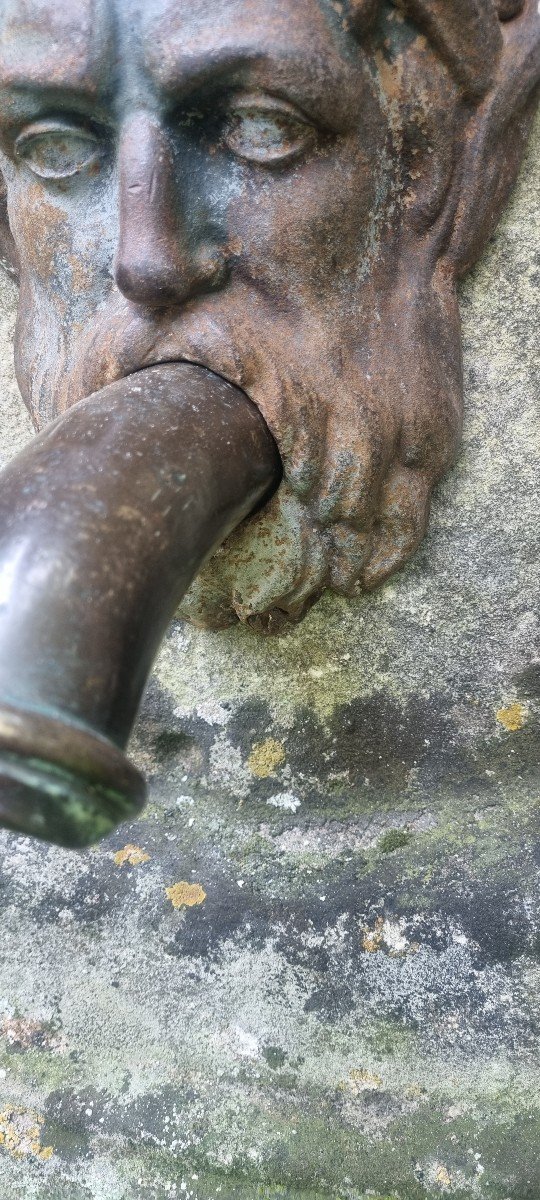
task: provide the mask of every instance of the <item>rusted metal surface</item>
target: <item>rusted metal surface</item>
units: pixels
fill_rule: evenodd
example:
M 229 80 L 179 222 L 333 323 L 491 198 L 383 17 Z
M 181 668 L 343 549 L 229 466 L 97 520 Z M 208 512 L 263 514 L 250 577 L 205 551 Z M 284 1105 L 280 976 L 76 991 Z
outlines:
M 241 392 L 204 369 L 183 364 L 170 364 L 138 372 L 83 401 L 50 426 L 0 473 L 0 825 L 70 846 L 84 845 L 110 832 L 115 825 L 138 812 L 145 798 L 145 782 L 123 755 L 142 692 L 155 655 L 180 597 L 205 559 L 227 535 L 279 482 L 281 468 L 276 446 L 257 410 Z

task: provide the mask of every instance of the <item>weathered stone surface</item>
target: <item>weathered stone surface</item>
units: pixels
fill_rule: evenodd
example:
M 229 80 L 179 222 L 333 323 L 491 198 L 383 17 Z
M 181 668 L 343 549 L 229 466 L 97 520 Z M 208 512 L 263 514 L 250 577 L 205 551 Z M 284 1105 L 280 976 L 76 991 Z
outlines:
M 1 837 L 0 1188 L 3 1200 L 152 1200 L 173 1196 L 202 1200 L 360 1200 L 368 1196 L 396 1200 L 537 1200 L 540 1193 L 540 1009 L 539 662 L 538 407 L 539 127 L 517 195 L 488 255 L 463 290 L 467 391 L 465 443 L 460 462 L 436 497 L 430 536 L 411 566 L 378 594 L 351 604 L 328 597 L 285 638 L 267 641 L 242 628 L 208 635 L 177 624 L 163 649 L 138 727 L 134 755 L 153 780 L 152 804 L 145 818 L 93 852 L 71 854 L 7 835 Z M 7 290 L 2 307 L 3 452 L 6 457 L 31 433 L 9 375 L 10 306 Z

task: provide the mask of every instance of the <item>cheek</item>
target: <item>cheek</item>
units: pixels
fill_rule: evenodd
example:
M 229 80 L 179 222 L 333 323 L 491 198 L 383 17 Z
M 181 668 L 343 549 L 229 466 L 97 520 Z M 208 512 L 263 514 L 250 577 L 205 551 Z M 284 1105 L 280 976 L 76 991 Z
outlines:
M 296 295 L 310 291 L 316 298 L 335 289 L 337 275 L 344 281 L 351 273 L 355 278 L 373 246 L 377 215 L 389 190 L 382 155 L 377 165 L 351 140 L 338 155 L 331 152 L 321 155 L 283 175 L 258 173 L 258 178 L 249 180 L 242 201 L 236 204 L 231 223 L 241 238 L 243 273 L 249 274 L 254 284 L 287 296 L 292 301 Z
M 51 196 L 41 185 L 24 183 L 24 187 L 13 187 L 10 197 L 10 222 L 21 260 L 24 291 L 53 307 L 66 326 L 67 333 L 70 324 L 79 322 L 94 311 L 110 285 L 110 265 L 112 250 L 110 244 L 110 223 L 102 212 L 90 210 L 83 200 L 66 202 L 61 196 Z
M 23 187 L 16 186 L 10 189 L 9 198 L 9 211 L 11 228 L 18 249 L 23 271 L 36 280 L 42 280 L 49 287 L 54 279 L 56 261 L 67 257 L 70 247 L 67 223 L 62 209 L 49 200 L 38 185 L 27 185 Z

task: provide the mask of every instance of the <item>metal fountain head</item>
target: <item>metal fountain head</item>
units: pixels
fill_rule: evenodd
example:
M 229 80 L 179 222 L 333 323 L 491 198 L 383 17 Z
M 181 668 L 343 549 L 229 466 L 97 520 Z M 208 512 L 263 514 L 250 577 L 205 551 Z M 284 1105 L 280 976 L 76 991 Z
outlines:
M 516 178 L 534 111 L 540 75 L 540 18 L 536 0 L 257 0 L 70 0 L 0 0 L 0 254 L 20 289 L 15 351 L 17 378 L 40 438 L 0 476 L 2 586 L 7 600 L 0 618 L 0 688 L 4 823 L 72 844 L 93 840 L 140 804 L 143 790 L 122 756 L 140 695 L 167 622 L 181 600 L 181 614 L 199 624 L 218 628 L 239 620 L 269 632 L 301 618 L 326 587 L 350 598 L 378 586 L 406 563 L 425 535 L 432 489 L 454 460 L 460 437 L 463 403 L 457 282 L 483 252 Z

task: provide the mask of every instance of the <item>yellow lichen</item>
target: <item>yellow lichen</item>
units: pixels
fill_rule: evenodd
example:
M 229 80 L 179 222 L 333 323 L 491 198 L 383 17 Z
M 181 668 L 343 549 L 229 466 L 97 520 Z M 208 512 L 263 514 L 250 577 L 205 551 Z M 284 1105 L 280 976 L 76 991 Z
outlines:
M 350 1092 L 354 1095 L 358 1095 L 365 1091 L 371 1091 L 380 1089 L 383 1084 L 382 1078 L 378 1075 L 364 1069 L 354 1069 L 349 1072 L 349 1078 L 339 1084 L 340 1090 Z
M 175 909 L 179 909 L 185 907 L 194 907 L 202 904 L 205 900 L 207 895 L 201 885 L 184 882 L 180 882 L 165 889 L 166 894 Z
M 452 1187 L 452 1182 L 450 1174 L 445 1166 L 439 1166 L 436 1172 L 435 1180 L 437 1185 L 442 1189 L 446 1189 Z
M 277 740 L 270 738 L 253 746 L 247 764 L 252 774 L 261 779 L 268 778 L 285 762 L 286 754 L 284 746 Z
M 519 702 L 515 702 L 509 706 L 500 708 L 496 713 L 496 719 L 508 732 L 516 732 L 522 729 L 526 723 L 528 715 L 528 711 L 525 705 Z
M 123 849 L 114 854 L 114 861 L 117 866 L 122 866 L 127 863 L 132 866 L 138 866 L 150 861 L 150 856 L 139 847 L 132 844 L 127 844 Z
M 34 1157 L 44 1162 L 50 1160 L 53 1154 L 53 1146 L 41 1146 L 41 1136 L 44 1123 L 44 1118 L 27 1109 L 13 1106 L 5 1109 L 0 1113 L 0 1146 L 14 1158 Z
M 363 950 L 369 953 L 375 953 L 381 949 L 384 939 L 384 918 L 378 917 L 373 930 L 364 929 L 362 941 L 362 946 Z
M 392 921 L 381 916 L 377 918 L 373 929 L 365 926 L 361 929 L 362 946 L 363 950 L 368 953 L 383 952 L 394 958 L 417 954 L 420 948 L 418 943 L 409 941 L 406 932 L 406 923 L 403 919 Z

